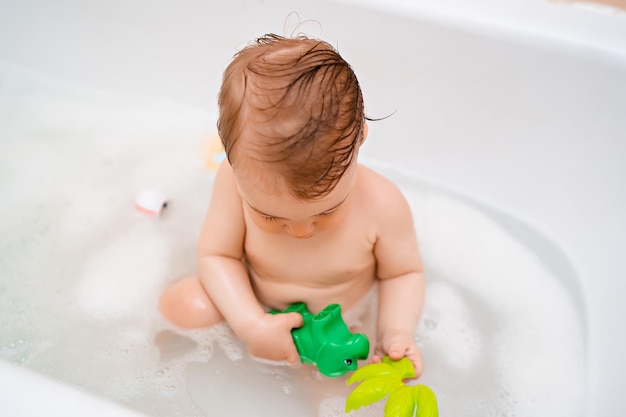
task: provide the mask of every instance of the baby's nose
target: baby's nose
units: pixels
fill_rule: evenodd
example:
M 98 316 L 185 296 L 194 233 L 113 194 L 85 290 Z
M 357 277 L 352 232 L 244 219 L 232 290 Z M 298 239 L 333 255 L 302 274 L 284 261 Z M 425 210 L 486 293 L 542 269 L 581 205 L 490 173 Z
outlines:
M 286 225 L 286 229 L 287 233 L 294 237 L 302 239 L 310 238 L 313 234 L 314 229 L 315 225 L 313 221 L 299 222 L 294 222 L 292 221 Z

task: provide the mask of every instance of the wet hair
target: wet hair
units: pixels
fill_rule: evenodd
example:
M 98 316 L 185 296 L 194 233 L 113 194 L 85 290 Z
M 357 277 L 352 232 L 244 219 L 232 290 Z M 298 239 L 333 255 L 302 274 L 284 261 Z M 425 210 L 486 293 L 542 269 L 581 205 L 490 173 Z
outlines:
M 218 131 L 230 163 L 237 170 L 238 164 L 250 159 L 266 163 L 280 175 L 296 198 L 306 200 L 322 197 L 331 192 L 355 158 L 360 144 L 363 140 L 365 116 L 362 92 L 353 69 L 330 44 L 320 40 L 301 36 L 290 38 L 269 34 L 256 40 L 237 53 L 225 71 L 218 99 L 219 110 Z

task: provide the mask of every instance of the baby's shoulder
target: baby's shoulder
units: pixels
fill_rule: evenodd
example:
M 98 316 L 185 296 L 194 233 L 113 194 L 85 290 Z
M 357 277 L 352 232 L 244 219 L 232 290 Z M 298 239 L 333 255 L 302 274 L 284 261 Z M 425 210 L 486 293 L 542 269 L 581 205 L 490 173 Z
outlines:
M 393 212 L 406 206 L 406 200 L 403 194 L 396 184 L 384 176 L 370 168 L 359 164 L 359 169 L 357 178 L 360 197 L 368 207 L 376 211 L 383 210 L 387 213 L 390 211 Z

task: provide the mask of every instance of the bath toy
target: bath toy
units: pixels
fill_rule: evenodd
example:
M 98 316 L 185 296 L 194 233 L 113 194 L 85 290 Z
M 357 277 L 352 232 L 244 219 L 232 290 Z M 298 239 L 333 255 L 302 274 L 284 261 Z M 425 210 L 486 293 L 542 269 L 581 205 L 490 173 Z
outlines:
M 163 209 L 167 207 L 167 197 L 160 191 L 152 189 L 147 189 L 138 194 L 135 200 L 135 210 L 141 214 L 151 217 L 155 217 L 159 215 Z
M 331 304 L 315 315 L 310 312 L 304 303 L 296 303 L 291 305 L 286 309 L 280 312 L 272 310 L 273 314 L 295 312 L 302 314 L 304 322 L 303 326 L 292 330 L 292 336 L 302 362 L 315 365 L 322 374 L 329 377 L 339 377 L 344 375 L 349 371 L 357 369 L 357 361 L 367 359 L 369 351 L 369 341 L 364 334 L 350 332 L 341 315 L 341 307 L 337 304 Z
M 410 360 L 405 357 L 396 362 L 385 355 L 380 363 L 368 364 L 356 371 L 345 384 L 350 385 L 356 382 L 361 382 L 349 395 L 346 400 L 346 413 L 381 400 L 389 395 L 384 408 L 384 417 L 438 417 L 438 405 L 434 392 L 427 386 L 422 384 L 410 386 L 404 383 L 403 379 L 415 377 L 414 367 Z

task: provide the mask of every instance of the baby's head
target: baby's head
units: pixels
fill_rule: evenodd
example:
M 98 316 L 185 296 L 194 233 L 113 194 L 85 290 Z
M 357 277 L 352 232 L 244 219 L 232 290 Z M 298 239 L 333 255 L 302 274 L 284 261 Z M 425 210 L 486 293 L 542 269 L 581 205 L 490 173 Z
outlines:
M 366 133 L 363 99 L 359 84 L 351 67 L 332 46 L 325 42 L 304 37 L 286 38 L 275 35 L 266 35 L 237 53 L 225 71 L 219 97 L 219 112 L 218 129 L 229 161 L 237 175 L 256 175 L 259 171 L 268 172 L 277 177 L 297 200 L 312 200 L 325 196 L 332 191 L 348 168 L 353 165 Z

